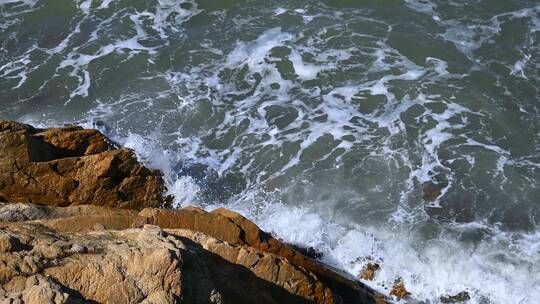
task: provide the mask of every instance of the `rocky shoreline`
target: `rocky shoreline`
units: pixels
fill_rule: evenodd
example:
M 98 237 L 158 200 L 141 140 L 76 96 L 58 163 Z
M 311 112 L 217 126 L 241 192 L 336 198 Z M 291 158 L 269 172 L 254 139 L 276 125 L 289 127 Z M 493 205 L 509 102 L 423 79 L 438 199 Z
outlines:
M 194 207 L 175 210 L 169 209 L 171 198 L 165 196 L 164 182 L 159 172 L 146 168 L 136 160 L 132 151 L 118 147 L 97 131 L 71 126 L 61 128 L 41 129 L 11 121 L 0 121 L 0 303 L 388 303 L 390 299 L 359 282 L 303 254 L 295 248 L 276 239 L 236 212 L 221 208 L 210 212 Z

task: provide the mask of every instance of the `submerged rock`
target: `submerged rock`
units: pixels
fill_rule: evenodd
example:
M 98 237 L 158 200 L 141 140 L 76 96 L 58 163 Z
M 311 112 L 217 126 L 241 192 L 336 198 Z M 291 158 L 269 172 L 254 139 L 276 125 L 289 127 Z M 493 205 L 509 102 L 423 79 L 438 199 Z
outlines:
M 0 121 L 0 201 L 13 203 L 18 202 L 27 202 L 57 206 L 91 204 L 121 208 L 139 209 L 162 206 L 164 202 L 163 193 L 165 189 L 163 181 L 158 171 L 150 170 L 138 162 L 130 150 L 117 148 L 104 136 L 96 130 L 86 130 L 76 126 L 46 129 L 37 129 L 32 126 L 11 121 Z
M 427 182 L 423 184 L 423 199 L 428 202 L 434 202 L 441 194 L 442 189 L 441 185 L 431 182 Z
M 440 302 L 443 303 L 458 303 L 465 302 L 471 299 L 469 293 L 465 291 L 462 291 L 455 295 L 448 295 L 440 297 Z
M 292 248 L 303 254 L 305 256 L 314 259 L 320 259 L 323 257 L 323 253 L 315 248 L 310 246 L 308 247 L 304 247 L 292 244 L 289 244 Z

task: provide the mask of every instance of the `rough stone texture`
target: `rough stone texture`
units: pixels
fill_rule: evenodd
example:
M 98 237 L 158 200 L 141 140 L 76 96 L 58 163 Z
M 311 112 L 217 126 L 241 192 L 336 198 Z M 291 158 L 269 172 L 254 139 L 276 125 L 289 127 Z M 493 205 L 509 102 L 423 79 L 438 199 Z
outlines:
M 235 245 L 246 245 L 264 252 L 274 254 L 287 260 L 294 265 L 308 270 L 313 273 L 333 291 L 334 295 L 338 297 L 342 303 L 374 303 L 384 297 L 358 281 L 350 279 L 345 275 L 330 267 L 305 256 L 290 246 L 279 241 L 257 227 L 254 223 L 237 213 L 223 208 L 217 209 L 209 213 L 191 206 L 189 209 L 177 210 L 172 210 L 148 208 L 141 211 L 134 223 L 134 227 L 141 227 L 145 224 L 157 225 L 163 228 L 178 229 L 186 229 L 200 232 Z
M 50 229 L 37 223 L 20 222 L 0 224 L 0 233 L 17 237 L 26 249 L 0 254 L 0 302 L 9 300 L 36 303 L 65 303 L 76 300 L 93 301 L 101 303 L 317 303 L 334 303 L 332 292 L 311 273 L 277 256 L 246 246 L 235 246 L 201 233 L 187 230 L 162 230 L 158 226 L 147 225 L 139 229 L 128 229 L 120 231 L 101 231 L 82 234 L 71 234 Z
M 354 282 L 359 287 L 354 288 L 334 279 L 306 268 L 285 256 L 260 249 L 249 244 L 263 244 L 262 237 L 271 237 L 249 221 L 233 212 L 228 213 L 229 217 L 221 216 L 223 210 L 209 213 L 193 207 L 175 211 L 156 209 L 145 209 L 137 215 L 135 211 L 114 209 L 97 206 L 50 207 L 27 204 L 0 204 L 0 215 L 11 220 L 22 209 L 30 219 L 26 221 L 0 221 L 0 303 L 23 301 L 31 303 L 75 303 L 79 301 L 93 301 L 101 303 L 349 303 L 386 303 L 385 297 Z M 172 225 L 172 220 L 178 220 L 190 229 L 163 229 L 148 222 Z M 211 222 L 216 227 L 204 226 Z M 325 269 L 323 264 L 311 261 Z M 229 218 L 236 218 L 238 225 Z M 170 216 L 168 222 L 162 217 Z
M 24 299 L 32 296 L 32 292 L 27 288 L 29 280 L 38 275 L 46 276 L 57 285 L 52 288 L 52 296 L 61 298 L 62 294 L 71 294 L 76 298 L 104 303 L 137 303 L 163 295 L 170 304 L 181 295 L 181 282 L 180 278 L 182 262 L 179 248 L 172 246 L 167 247 L 163 239 L 143 230 L 136 232 L 131 231 L 113 232 L 102 231 L 96 234 L 74 235 L 59 232 L 35 223 L 18 223 L 4 225 L 0 230 L 5 233 L 19 236 L 32 249 L 0 255 L 0 281 L 5 299 Z M 47 303 L 54 301 L 43 301 Z
M 63 207 L 45 206 L 21 203 L 5 204 L 0 204 L 0 222 L 37 221 L 49 227 L 59 229 L 63 231 L 80 231 L 97 230 L 114 229 L 119 230 L 131 227 L 137 216 L 137 211 L 124 209 L 116 209 L 92 205 L 84 205 Z
M 380 265 L 377 263 L 369 262 L 364 266 L 358 276 L 360 278 L 366 280 L 372 280 L 374 279 L 376 274 L 380 268 Z
M 262 287 L 270 292 L 271 299 L 264 295 L 264 301 L 282 303 L 294 302 L 299 303 L 334 303 L 334 296 L 329 288 L 312 273 L 291 263 L 287 259 L 246 246 L 235 246 L 202 233 L 189 230 L 171 230 L 177 235 L 187 238 L 202 246 L 207 251 L 219 256 L 221 271 L 225 273 L 225 278 L 235 278 L 234 282 L 243 281 L 242 274 L 228 271 L 226 265 L 229 263 L 242 266 L 248 271 L 245 275 L 255 276 L 254 281 L 246 286 L 238 285 L 227 280 L 218 280 L 216 286 L 228 285 L 223 295 L 228 302 L 234 302 L 251 303 L 260 296 L 256 292 L 261 289 L 258 282 L 262 282 Z
M 399 299 L 405 299 L 409 298 L 411 294 L 410 293 L 406 288 L 404 283 L 400 281 L 396 281 L 392 287 L 390 294 L 398 298 Z
M 126 149 L 118 149 L 96 130 L 86 130 L 76 126 L 47 129 L 36 129 L 31 126 L 11 121 L 0 121 L 0 202 L 27 202 L 57 206 L 92 204 L 120 208 L 141 209 L 145 207 L 155 207 L 162 206 L 164 201 L 162 194 L 164 190 L 163 180 L 158 172 L 149 169 L 138 163 L 131 151 Z

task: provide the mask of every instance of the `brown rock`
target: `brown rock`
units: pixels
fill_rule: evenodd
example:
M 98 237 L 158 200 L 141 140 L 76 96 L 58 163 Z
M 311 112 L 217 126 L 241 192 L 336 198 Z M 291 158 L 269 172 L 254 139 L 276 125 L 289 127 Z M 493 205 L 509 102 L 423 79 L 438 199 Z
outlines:
M 384 295 L 380 294 L 376 294 L 374 297 L 373 303 L 376 304 L 387 304 L 389 303 Z
M 244 217 L 238 213 L 224 208 L 220 208 L 211 212 L 212 214 L 227 218 L 243 231 L 242 240 L 247 244 L 253 247 L 258 248 L 261 243 L 271 239 L 271 236 L 261 230 L 252 222 L 248 220 Z
M 53 146 L 60 151 L 67 157 L 90 155 L 97 154 L 114 149 L 116 147 L 102 134 L 96 130 L 83 129 L 77 126 L 73 126 L 69 127 L 48 129 L 35 135 L 42 137 L 43 141 Z
M 377 271 L 380 269 L 380 265 L 376 263 L 369 262 L 364 266 L 359 275 L 359 278 L 366 280 L 370 280 L 370 281 L 374 279 Z
M 286 259 L 246 246 L 230 244 L 198 232 L 186 230 L 162 230 L 158 227 L 147 225 L 142 229 L 131 229 L 120 231 L 103 231 L 84 234 L 73 234 L 50 230 L 38 223 L 19 222 L 0 224 L 0 232 L 22 236 L 30 239 L 32 249 L 22 254 L 16 252 L 0 255 L 0 290 L 5 290 L 0 296 L 0 301 L 22 299 L 31 303 L 65 303 L 78 300 L 105 303 L 326 303 L 334 303 L 332 291 L 311 272 L 292 264 Z M 77 247 L 90 250 L 73 250 Z M 51 254 L 52 247 L 56 253 Z
M 325 284 L 318 280 L 316 276 L 308 271 L 291 263 L 288 260 L 270 253 L 266 253 L 248 246 L 234 246 L 230 244 L 198 232 L 187 230 L 173 230 L 176 235 L 188 238 L 193 241 L 202 245 L 204 249 L 219 256 L 223 259 L 219 263 L 225 265 L 231 263 L 242 266 L 257 277 L 271 283 L 276 286 L 272 292 L 272 297 L 279 303 L 286 303 L 289 301 L 300 302 L 290 298 L 287 294 L 293 294 L 312 303 L 334 303 L 334 298 L 332 292 Z M 232 294 L 224 293 L 223 295 L 225 299 L 238 300 L 249 302 L 253 300 L 251 292 L 241 286 L 236 286 L 228 280 L 217 283 L 219 285 L 224 284 L 228 284 Z M 254 286 L 250 288 L 258 289 L 262 287 Z
M 411 295 L 405 287 L 405 284 L 401 281 L 396 281 L 392 287 L 390 294 L 391 295 L 395 296 L 400 299 L 405 299 L 409 297 Z
M 350 279 L 330 267 L 305 256 L 290 246 L 281 242 L 259 228 L 253 223 L 238 213 L 222 208 L 213 211 L 209 213 L 194 207 L 189 207 L 188 209 L 176 210 L 155 209 L 149 208 L 140 212 L 133 227 L 142 227 L 145 223 L 171 229 L 185 229 L 200 232 L 233 245 L 246 245 L 265 252 L 270 253 L 285 259 L 297 267 L 301 267 L 313 273 L 339 296 L 343 303 L 355 303 L 359 300 L 368 303 L 372 303 L 376 300 L 384 297 L 361 283 Z
M 49 278 L 45 276 L 41 275 L 30 276 L 26 281 L 26 285 L 24 290 L 22 293 L 22 299 L 24 303 L 36 303 L 34 304 L 43 303 L 71 303 L 75 302 L 75 299 L 71 298 L 64 288 L 53 281 Z
M 116 230 L 120 230 L 125 229 L 131 226 L 136 216 L 133 214 L 99 214 L 93 215 L 77 216 L 46 221 L 42 224 L 57 230 L 76 232 L 95 230 L 103 230 L 107 229 Z
M 4 233 L 0 234 L 0 253 L 6 253 L 18 251 L 22 249 L 23 247 L 19 239 L 13 236 L 8 234 Z
M 55 282 L 50 277 L 39 274 L 27 277 L 19 276 L 13 279 L 10 283 L 3 286 L 6 293 L 0 293 L 0 303 L 29 303 L 33 304 L 50 303 L 86 303 L 80 299 L 69 294 L 67 290 Z
M 240 228 L 226 218 L 207 213 L 200 209 L 196 211 L 193 206 L 189 209 L 173 210 L 148 208 L 141 211 L 135 221 L 134 227 L 141 227 L 145 224 L 152 224 L 163 228 L 180 229 L 187 229 L 202 232 L 204 233 L 232 244 L 236 244 L 240 245 L 245 243 L 241 237 L 242 231 Z
M 46 226 L 60 231 L 71 232 L 81 232 L 95 230 L 103 230 L 107 229 L 120 230 L 131 227 L 137 216 L 137 212 L 132 210 L 110 208 L 92 205 L 86 205 L 62 207 L 46 206 L 41 206 L 30 204 L 17 203 L 0 205 L 0 222 L 36 221 Z
M 299 254 L 273 238 L 254 240 L 253 235 L 271 237 L 237 213 L 227 212 L 228 217 L 220 215 L 224 210 L 209 213 L 193 207 L 177 211 L 157 209 L 146 209 L 137 214 L 129 210 L 118 210 L 96 206 L 76 206 L 62 207 L 40 206 L 41 217 L 32 217 L 33 221 L 0 222 L 0 235 L 16 236 L 24 246 L 17 251 L 7 250 L 5 254 L 0 254 L 0 290 L 6 290 L 8 299 L 20 299 L 32 296 L 38 290 L 42 297 L 59 297 L 59 303 L 65 299 L 61 296 L 67 292 L 70 300 L 92 301 L 110 303 L 173 303 L 181 301 L 188 303 L 386 303 L 385 297 L 356 282 L 348 280 L 324 265 L 306 258 L 302 261 L 313 270 L 297 263 Z M 47 282 L 32 284 L 39 287 L 27 288 L 25 282 L 31 277 L 40 275 L 50 278 L 55 285 L 49 286 Z M 10 214 L 5 210 L 33 210 L 34 206 L 21 204 L 9 205 L 0 206 L 0 214 Z M 248 244 L 247 240 L 254 244 L 266 244 L 278 253 L 268 252 Z M 155 224 L 191 227 L 190 229 L 163 229 Z M 106 230 L 117 224 L 116 229 L 126 228 L 129 223 L 140 228 L 117 231 Z M 236 222 L 252 231 L 246 233 Z
M 0 121 L 0 200 L 12 203 L 21 202 L 33 202 L 46 205 L 61 206 L 92 204 L 119 208 L 142 209 L 146 207 L 155 207 L 163 205 L 164 199 L 162 195 L 165 189 L 162 178 L 158 172 L 149 169 L 138 163 L 131 151 L 126 149 L 118 149 L 96 130 L 85 130 L 79 127 L 56 128 L 41 130 L 20 123 L 8 121 Z

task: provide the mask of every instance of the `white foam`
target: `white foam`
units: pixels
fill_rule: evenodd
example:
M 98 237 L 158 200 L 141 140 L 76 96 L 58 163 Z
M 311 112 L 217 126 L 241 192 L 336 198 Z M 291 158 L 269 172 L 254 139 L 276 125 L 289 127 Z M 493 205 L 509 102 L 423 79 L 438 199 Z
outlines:
M 305 208 L 286 206 L 280 203 L 261 203 L 252 197 L 243 201 L 239 200 L 225 206 L 240 212 L 256 222 L 262 228 L 287 241 L 298 245 L 315 247 L 324 254 L 323 261 L 356 276 L 367 262 L 377 262 L 382 266 L 374 281 L 363 281 L 375 289 L 388 293 L 388 289 L 396 279 L 401 278 L 416 299 L 436 303 L 441 296 L 467 291 L 471 297 L 470 303 L 483 303 L 487 300 L 491 303 L 533 303 L 540 295 L 540 291 L 534 287 L 540 282 L 540 234 L 524 234 L 504 235 L 499 232 L 494 234 L 495 238 L 486 240 L 477 247 L 464 247 L 449 234 L 442 234 L 440 239 L 426 242 L 418 239 L 405 227 L 388 230 L 382 227 L 373 227 L 354 228 L 341 225 L 327 220 Z M 499 255 L 512 259 L 512 253 L 507 252 L 508 241 L 519 256 L 520 263 L 509 264 L 499 261 Z M 206 206 L 211 209 L 219 206 Z
M 91 6 L 92 2 L 92 0 L 85 0 L 79 3 L 79 8 L 84 12 L 82 13 L 88 14 L 90 11 Z
M 150 136 L 146 137 L 133 133 L 129 133 L 127 137 L 123 137 L 113 136 L 113 139 L 120 143 L 122 145 L 138 152 L 139 159 L 149 165 L 150 167 L 158 169 L 167 176 L 171 176 L 171 170 L 175 162 L 176 156 L 165 150 L 164 151 L 160 145 L 160 138 L 161 136 L 158 130 L 155 130 Z
M 193 205 L 198 205 L 198 200 L 197 195 L 201 189 L 197 184 L 192 178 L 187 176 L 183 176 L 174 181 L 168 188 L 168 192 L 167 195 L 174 195 L 174 201 L 173 208 L 180 208 L 184 206 Z
M 282 7 L 279 7 L 274 10 L 274 15 L 278 16 L 283 14 L 288 11 L 286 10 L 288 9 L 286 9 Z
M 195 1 L 160 0 L 158 0 L 155 13 L 152 15 L 154 23 L 153 28 L 159 32 L 161 38 L 165 39 L 169 36 L 166 31 L 179 32 L 180 30 L 177 26 L 191 19 L 191 17 L 197 15 L 202 11 L 198 7 Z M 189 9 L 185 9 L 180 5 L 184 3 L 189 3 L 192 7 Z M 168 20 L 169 16 L 174 16 L 175 24 L 171 24 Z
M 289 56 L 289 58 L 292 62 L 294 67 L 295 73 L 302 79 L 307 80 L 316 78 L 317 74 L 324 68 L 313 64 L 306 64 L 302 59 L 299 53 L 297 52 L 292 52 Z
M 281 46 L 283 42 L 291 40 L 294 37 L 288 33 L 283 33 L 280 28 L 274 28 L 267 30 L 258 38 L 253 42 L 250 43 L 246 42 L 238 42 L 236 47 L 227 57 L 226 64 L 230 67 L 236 67 L 244 64 L 248 64 L 252 70 L 256 71 L 261 69 L 261 63 L 268 54 L 270 50 L 277 46 Z
M 145 47 L 139 42 L 154 35 L 153 31 L 149 33 L 146 20 L 152 20 L 151 28 L 158 32 L 162 39 L 167 39 L 170 32 L 181 32 L 181 24 L 200 12 L 195 2 L 168 0 L 159 0 L 154 11 L 139 11 L 119 10 L 107 18 L 101 19 L 86 41 L 81 44 L 72 46 L 68 54 L 63 54 L 75 37 L 81 36 L 81 25 L 90 19 L 94 18 L 93 11 L 107 9 L 114 0 L 104 0 L 93 6 L 92 0 L 84 0 L 75 2 L 83 17 L 78 19 L 69 33 L 58 45 L 49 49 L 41 49 L 35 45 L 27 50 L 24 54 L 12 60 L 9 67 L 5 65 L 1 68 L 10 73 L 3 72 L 2 77 L 16 78 L 20 79 L 15 88 L 20 88 L 25 84 L 29 74 L 38 69 L 45 63 L 50 63 L 52 57 L 62 53 L 63 59 L 56 68 L 56 73 L 44 80 L 39 89 L 44 89 L 51 79 L 60 76 L 66 76 L 73 77 L 79 83 L 70 91 L 70 99 L 65 103 L 69 103 L 75 96 L 88 97 L 92 84 L 91 75 L 88 70 L 89 65 L 94 61 L 116 52 L 120 54 L 124 52 L 127 56 L 126 60 L 142 52 L 154 55 L 157 47 Z M 90 46 L 95 47 L 95 43 L 110 32 L 109 27 L 114 26 L 114 21 L 122 19 L 125 15 L 129 17 L 136 31 L 135 35 L 114 41 L 102 46 L 92 54 L 85 53 L 83 50 Z M 12 17 L 17 14 L 23 14 L 32 10 L 38 1 L 6 1 L 0 4 L 19 3 L 28 9 L 11 13 L 0 12 L 2 18 Z M 28 62 L 29 56 L 42 57 L 46 56 L 39 62 Z M 185 9 L 180 5 L 188 2 L 192 5 L 190 9 Z M 14 19 L 0 26 L 16 23 L 18 19 Z M 174 16 L 174 22 L 170 22 L 170 16 Z
M 70 98 L 77 96 L 87 97 L 91 86 L 91 77 L 87 67 L 94 61 L 115 52 L 120 54 L 125 51 L 128 53 L 128 59 L 135 54 L 143 51 L 151 54 L 155 54 L 155 47 L 146 47 L 140 44 L 139 40 L 147 36 L 139 32 L 137 36 L 123 40 L 115 41 L 99 48 L 95 53 L 90 55 L 78 53 L 80 48 L 74 48 L 58 66 L 56 72 L 57 76 L 61 71 L 67 68 L 71 68 L 69 75 L 78 79 L 78 86 L 70 92 Z M 92 33 L 95 41 L 96 38 L 98 29 Z
M 529 79 L 528 78 L 525 74 L 524 70 L 527 64 L 531 58 L 531 56 L 532 55 L 524 54 L 522 59 L 515 62 L 510 72 L 510 75 L 512 75 L 520 77 L 525 79 Z
M 448 65 L 447 62 L 444 61 L 440 59 L 431 57 L 427 57 L 426 60 L 426 62 L 431 63 L 434 65 L 434 70 L 441 76 L 447 75 L 449 74 L 447 70 Z
M 428 14 L 434 14 L 437 7 L 438 6 L 434 3 L 430 1 L 422 0 L 405 0 L 406 5 L 411 8 L 417 11 Z
M 34 2 L 36 1 L 31 1 L 15 0 L 0 0 L 0 5 L 3 5 L 13 3 L 21 2 L 26 3 L 30 2 Z
M 102 0 L 100 5 L 99 5 L 98 9 L 105 9 L 109 7 L 110 3 L 117 0 Z

